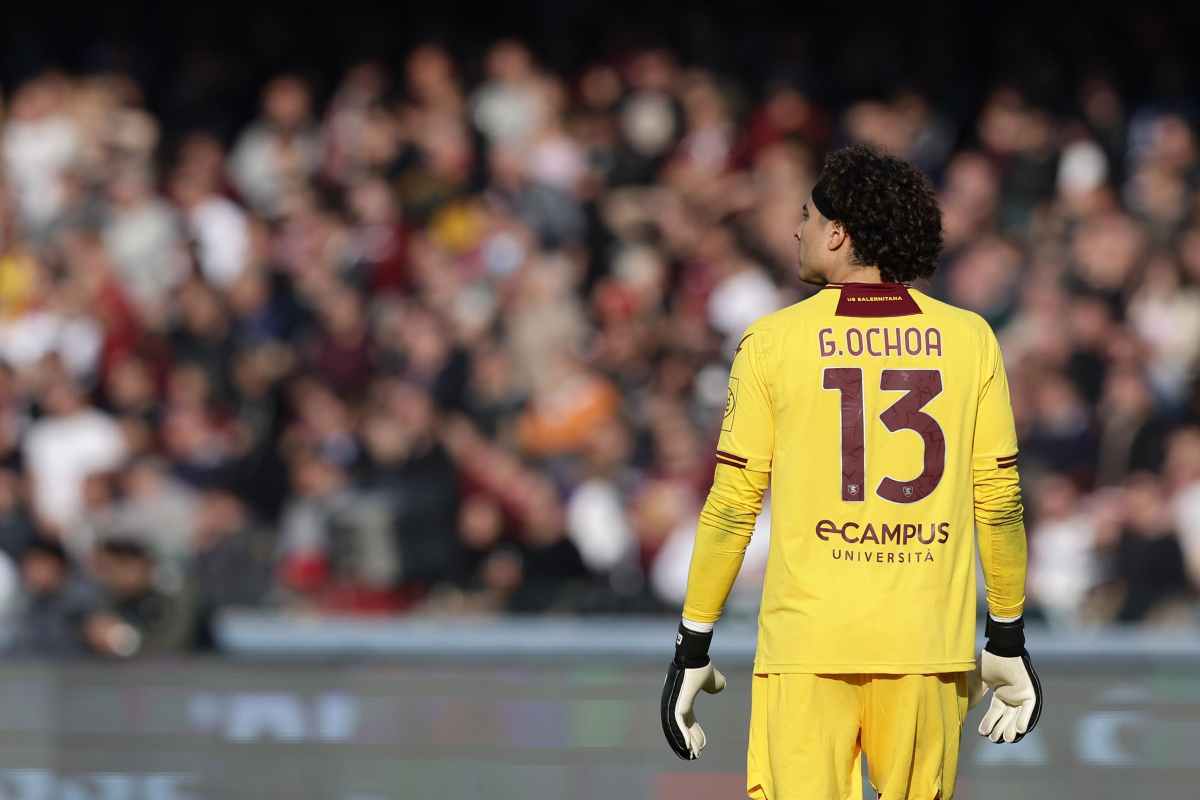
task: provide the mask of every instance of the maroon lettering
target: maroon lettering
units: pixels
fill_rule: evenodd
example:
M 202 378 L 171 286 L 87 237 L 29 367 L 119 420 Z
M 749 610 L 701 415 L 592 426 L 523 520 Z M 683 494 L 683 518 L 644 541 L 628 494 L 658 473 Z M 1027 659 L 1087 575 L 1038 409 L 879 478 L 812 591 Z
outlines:
M 905 349 L 908 355 L 921 355 L 923 343 L 921 332 L 915 328 L 907 328 L 904 332 L 904 341 Z
M 881 356 L 883 355 L 882 351 L 878 350 L 874 342 L 874 337 L 878 336 L 881 332 L 879 328 L 869 328 L 866 332 L 866 342 L 867 352 L 872 356 Z
M 832 337 L 833 332 L 833 328 L 823 328 L 818 333 L 820 357 L 829 357 L 834 355 L 836 351 L 836 347 Z
M 854 502 L 863 501 L 865 496 L 865 446 L 862 369 L 857 368 L 829 368 L 824 371 L 823 388 L 839 391 L 841 396 L 841 470 L 842 476 L 841 495 L 843 500 Z
M 935 328 L 928 328 L 925 332 L 925 349 L 926 355 L 932 355 L 936 352 L 937 356 L 942 357 L 942 346 L 940 329 Z
M 885 356 L 899 356 L 902 354 L 900 333 L 898 328 L 886 328 L 883 330 L 884 342 L 884 352 Z
M 851 355 L 858 356 L 863 353 L 863 337 L 861 331 L 855 328 L 847 329 L 846 338 L 847 349 Z
M 929 496 L 940 482 L 945 469 L 945 440 L 943 432 L 936 420 L 920 409 L 942 391 L 941 373 L 937 370 L 884 370 L 881 377 L 881 388 L 885 390 L 904 390 L 906 394 L 879 416 L 889 431 L 914 430 L 924 442 L 923 471 L 911 480 L 901 481 L 886 476 L 876 489 L 877 494 L 890 501 L 904 504 L 916 502 Z

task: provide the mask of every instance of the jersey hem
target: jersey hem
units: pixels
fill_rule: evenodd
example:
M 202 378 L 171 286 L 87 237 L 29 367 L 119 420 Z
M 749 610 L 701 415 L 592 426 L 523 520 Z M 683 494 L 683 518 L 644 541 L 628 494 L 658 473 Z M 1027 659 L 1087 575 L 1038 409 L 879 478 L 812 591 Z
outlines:
M 756 660 L 753 669 L 754 673 L 852 674 L 923 674 L 972 671 L 976 665 L 975 659 L 940 662 L 887 663 L 875 662 L 840 663 L 818 662 L 776 663 Z

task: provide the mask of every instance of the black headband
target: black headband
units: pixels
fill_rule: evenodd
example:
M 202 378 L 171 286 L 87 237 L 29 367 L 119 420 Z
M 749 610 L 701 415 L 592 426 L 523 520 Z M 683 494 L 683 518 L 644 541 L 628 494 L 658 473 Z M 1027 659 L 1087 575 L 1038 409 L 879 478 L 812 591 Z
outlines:
M 813 204 L 820 213 L 828 219 L 832 220 L 836 220 L 840 219 L 840 215 L 836 210 L 826 190 L 823 182 L 819 180 L 811 189 L 811 197 Z

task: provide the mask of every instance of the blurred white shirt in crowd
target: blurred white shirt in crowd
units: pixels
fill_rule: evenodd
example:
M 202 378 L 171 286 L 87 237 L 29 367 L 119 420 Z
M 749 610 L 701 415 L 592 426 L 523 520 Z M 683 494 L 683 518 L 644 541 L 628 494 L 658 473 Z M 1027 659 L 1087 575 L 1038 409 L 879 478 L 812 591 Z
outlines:
M 72 415 L 42 419 L 31 426 L 24 442 L 25 459 L 31 478 L 34 509 L 40 517 L 65 529 L 78 519 L 83 509 L 82 491 L 85 479 L 91 474 L 114 469 L 120 465 L 126 456 L 126 446 L 120 427 L 111 417 L 95 409 L 84 409 Z
M 655 556 L 650 575 L 651 586 L 656 596 L 665 603 L 681 608 L 684 601 L 696 532 L 696 516 L 673 531 Z M 770 525 L 770 501 L 765 498 L 763 508 L 758 517 L 740 570 L 727 603 L 727 608 L 752 613 L 758 606 L 762 590 L 762 581 L 769 553 Z
M 1177 401 L 1185 399 L 1195 374 L 1197 362 L 1200 358 L 1200 291 L 1181 287 L 1168 293 L 1154 295 L 1144 292 L 1135 297 L 1129 308 L 1129 319 L 1135 329 L 1150 347 L 1149 375 L 1157 390 Z
M 53 115 L 35 119 L 11 120 L 4 130 L 3 151 L 5 172 L 13 186 L 22 216 L 31 227 L 38 228 L 48 225 L 59 213 L 66 196 L 60 178 L 75 158 L 79 148 L 79 140 L 74 123 L 64 115 Z
M 472 118 L 476 125 L 490 141 L 512 143 L 525 141 L 533 134 L 541 119 L 542 108 L 540 98 L 532 85 L 519 83 L 491 82 L 481 87 L 472 98 Z
M 711 324 L 726 337 L 727 349 L 732 350 L 744 330 L 757 319 L 778 309 L 781 303 L 780 294 L 777 287 L 763 271 L 757 268 L 741 270 L 718 283 L 710 295 L 708 306 L 708 314 Z
M 533 145 L 528 157 L 527 169 L 530 178 L 536 182 L 551 186 L 564 192 L 572 192 L 584 174 L 587 166 L 583 153 L 571 138 L 565 135 L 555 135 L 544 138 Z
M 264 123 L 254 123 L 239 137 L 230 160 L 231 173 L 238 189 L 252 207 L 265 216 L 274 217 L 280 213 L 284 191 L 288 186 L 314 174 L 319 164 L 322 151 L 320 137 L 313 131 L 298 132 L 286 140 Z
M 168 293 L 186 277 L 177 217 L 169 205 L 160 201 L 151 201 L 134 208 L 116 210 L 104 231 L 103 238 L 106 249 L 116 266 L 123 287 L 141 307 L 152 308 L 166 302 Z
M 1080 611 L 1088 593 L 1101 580 L 1101 566 L 1096 555 L 1096 533 L 1094 524 L 1085 514 L 1079 513 L 1060 520 L 1049 521 L 1036 525 L 1030 536 L 1030 549 L 1028 585 L 1031 593 L 1053 622 L 1068 625 L 1078 624 Z
M 200 267 L 207 282 L 222 289 L 228 289 L 240 276 L 246 264 L 250 244 L 249 225 L 247 217 L 240 207 L 228 199 L 217 196 L 210 196 L 191 209 L 188 215 L 189 225 L 198 243 Z
M 103 331 L 94 319 L 83 316 L 69 317 L 50 311 L 33 311 L 0 323 L 0 358 L 19 371 L 33 367 L 49 354 L 57 354 L 71 373 L 78 377 L 89 375 L 95 370 L 103 344 Z
M 0 552 L 0 649 L 7 647 L 13 638 L 22 601 L 22 590 L 20 573 L 13 561 L 7 554 Z
M 1200 482 L 1195 482 L 1179 491 L 1172 500 L 1174 520 L 1181 548 L 1184 554 L 1186 567 L 1194 585 L 1200 586 Z
M 601 574 L 611 571 L 635 545 L 635 539 L 624 509 L 626 504 L 614 483 L 601 479 L 589 479 L 581 484 L 572 494 L 566 506 L 566 515 L 568 536 L 575 545 L 589 570 Z

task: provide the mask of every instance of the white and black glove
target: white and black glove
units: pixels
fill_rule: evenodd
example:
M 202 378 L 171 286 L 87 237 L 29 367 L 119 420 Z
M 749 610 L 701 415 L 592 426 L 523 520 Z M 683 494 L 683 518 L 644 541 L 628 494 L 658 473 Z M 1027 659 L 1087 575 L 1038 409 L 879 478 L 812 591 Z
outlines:
M 1023 619 L 1007 622 L 998 622 L 989 616 L 986 625 L 987 643 L 981 656 L 980 671 L 984 692 L 990 689 L 992 693 L 991 703 L 978 728 L 979 734 L 997 743 L 1003 742 L 1012 743 L 1019 741 L 1036 726 L 1041 714 L 1043 702 L 1041 685 L 1025 646 Z
M 661 721 L 668 744 L 681 759 L 690 760 L 698 758 L 706 743 L 706 737 L 693 712 L 695 698 L 701 690 L 714 695 L 726 687 L 726 679 L 711 663 L 708 652 L 713 632 L 702 633 L 690 630 L 681 624 L 677 635 L 675 656 L 668 669 L 661 696 Z

